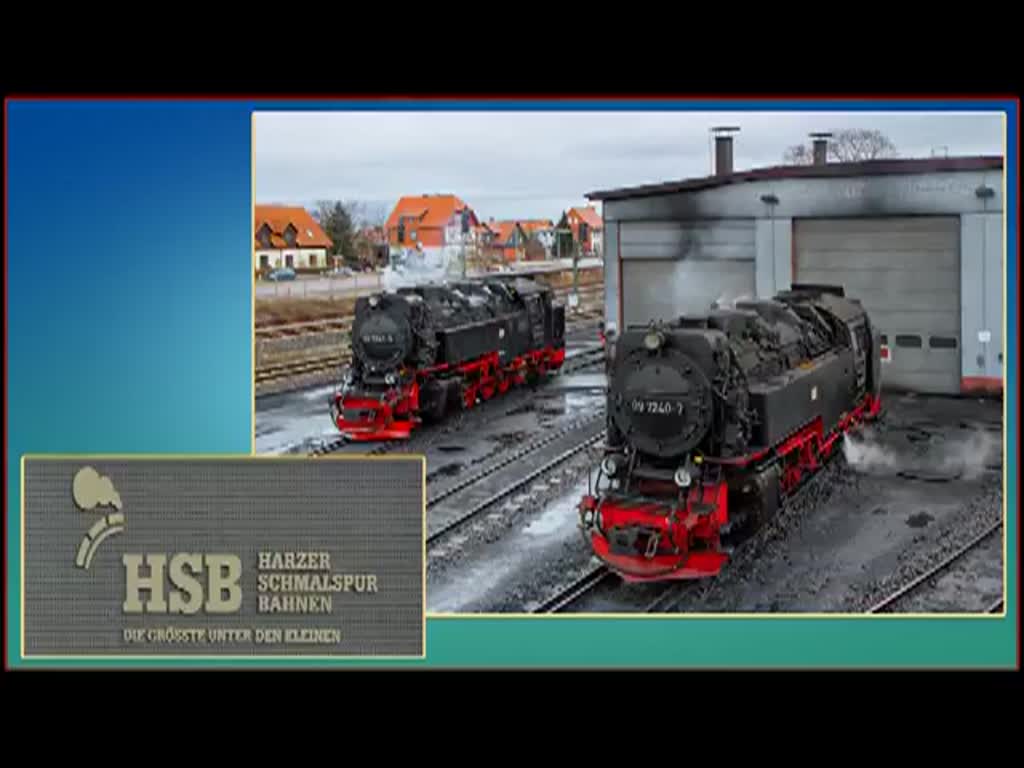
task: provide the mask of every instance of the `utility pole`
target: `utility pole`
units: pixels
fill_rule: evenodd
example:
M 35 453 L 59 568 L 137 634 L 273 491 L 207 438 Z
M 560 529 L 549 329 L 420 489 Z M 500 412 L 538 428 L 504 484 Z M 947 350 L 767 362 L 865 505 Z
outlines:
M 583 231 L 581 222 L 580 230 L 580 234 L 573 250 L 573 287 L 572 298 L 570 304 L 575 311 L 578 307 L 579 301 L 578 286 L 579 288 L 578 277 L 578 263 L 583 241 Z

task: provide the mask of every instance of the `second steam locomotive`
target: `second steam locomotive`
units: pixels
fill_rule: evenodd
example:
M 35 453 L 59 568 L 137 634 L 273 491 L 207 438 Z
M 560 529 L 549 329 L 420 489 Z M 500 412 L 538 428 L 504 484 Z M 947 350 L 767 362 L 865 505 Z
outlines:
M 862 306 L 837 287 L 796 285 L 770 300 L 747 301 L 700 316 L 626 329 L 609 353 L 606 447 L 595 492 L 586 494 L 579 508 L 581 529 L 595 555 L 628 582 L 715 576 L 727 559 L 721 538 L 732 530 L 748 531 L 761 525 L 837 450 L 844 433 L 880 413 L 880 335 Z
M 565 309 L 554 301 L 552 288 L 523 277 L 493 277 L 445 284 L 414 286 L 360 298 L 356 304 L 352 335 L 352 363 L 338 391 L 331 396 L 332 419 L 340 432 L 351 440 L 369 441 L 407 438 L 420 421 L 439 421 L 451 410 L 470 408 L 479 400 L 487 400 L 519 384 L 540 379 L 561 367 L 565 358 Z

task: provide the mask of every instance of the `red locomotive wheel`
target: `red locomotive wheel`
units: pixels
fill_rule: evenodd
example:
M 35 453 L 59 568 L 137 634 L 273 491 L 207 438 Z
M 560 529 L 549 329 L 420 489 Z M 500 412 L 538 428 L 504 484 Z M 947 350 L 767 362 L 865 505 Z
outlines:
M 500 374 L 498 380 L 498 392 L 503 395 L 510 389 L 512 382 L 512 378 L 503 374 Z

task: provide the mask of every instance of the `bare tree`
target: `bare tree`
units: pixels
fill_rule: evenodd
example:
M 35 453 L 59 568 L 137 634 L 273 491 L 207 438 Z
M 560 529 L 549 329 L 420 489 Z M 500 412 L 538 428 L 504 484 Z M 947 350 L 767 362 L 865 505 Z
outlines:
M 896 146 L 889 137 L 877 129 L 843 129 L 834 131 L 828 145 L 828 160 L 836 162 L 852 162 L 893 157 L 897 156 Z M 813 160 L 813 151 L 810 145 L 803 144 L 791 146 L 784 151 L 783 161 L 788 164 L 811 164 Z

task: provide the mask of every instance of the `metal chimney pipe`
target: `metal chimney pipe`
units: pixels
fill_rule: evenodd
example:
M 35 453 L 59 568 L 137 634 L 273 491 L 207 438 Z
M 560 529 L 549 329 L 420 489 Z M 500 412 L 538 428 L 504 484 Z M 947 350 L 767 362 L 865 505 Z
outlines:
M 721 126 L 710 129 L 715 136 L 715 176 L 722 176 L 734 173 L 733 152 L 733 139 L 732 134 L 739 131 L 739 127 Z
M 817 166 L 825 165 L 827 163 L 828 143 L 828 139 L 832 137 L 832 133 L 810 133 L 813 143 L 813 164 Z

